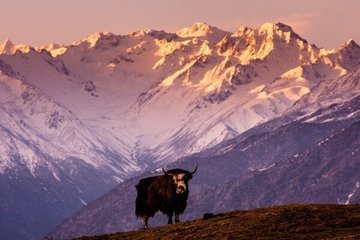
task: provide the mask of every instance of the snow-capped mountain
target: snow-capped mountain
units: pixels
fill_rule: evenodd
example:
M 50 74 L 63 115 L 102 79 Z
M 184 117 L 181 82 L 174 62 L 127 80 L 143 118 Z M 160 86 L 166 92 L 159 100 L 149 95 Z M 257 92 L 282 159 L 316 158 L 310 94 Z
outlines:
M 20 44 L 22 45 L 15 45 L 8 39 L 7 39 L 2 43 L 0 45 L 0 54 L 6 54 L 11 55 L 17 52 L 28 53 L 31 49 L 31 47 L 26 45 Z
M 301 105 L 321 98 L 321 94 L 298 101 L 301 97 L 315 89 L 338 89 L 331 81 L 352 73 L 360 65 L 360 48 L 352 39 L 338 49 L 329 50 L 321 49 L 303 39 L 288 26 L 281 23 L 267 23 L 254 29 L 245 26 L 233 33 L 202 23 L 198 23 L 173 33 L 152 30 L 134 32 L 127 35 L 117 35 L 107 32 L 95 33 L 70 45 L 52 44 L 40 47 L 16 45 L 7 40 L 0 46 L 0 106 L 1 116 L 0 123 L 1 147 L 0 175 L 3 179 L 1 208 L 8 209 L 8 214 L 1 223 L 0 237 L 14 235 L 13 239 L 28 238 L 37 238 L 85 204 L 131 176 L 166 164 L 170 164 L 186 156 L 212 147 L 235 137 L 251 128 L 283 114 L 295 103 Z M 29 208 L 14 207 L 18 205 L 25 206 L 21 197 L 28 189 L 35 189 L 27 200 L 29 205 L 48 206 L 47 211 L 33 211 Z M 19 220 L 30 216 L 35 219 L 33 224 L 15 224 Z M 56 212 L 51 216 L 47 216 L 49 212 Z
M 199 168 L 190 184 L 190 194 L 187 208 L 182 218 L 183 220 L 201 218 L 204 213 L 228 211 L 294 203 L 318 203 L 355 204 L 360 202 L 360 160 L 359 156 L 360 142 L 360 66 L 346 76 L 331 80 L 331 84 L 320 84 L 298 102 L 280 117 L 266 122 L 212 148 L 186 158 L 167 168 L 180 167 L 184 169 L 192 169 L 198 162 Z M 140 220 L 136 218 L 134 200 L 136 196 L 135 186 L 141 177 L 161 174 L 161 168 L 125 181 L 111 191 L 82 209 L 67 220 L 49 235 L 60 239 L 78 236 L 93 235 L 138 229 L 141 225 Z M 150 220 L 151 226 L 164 225 L 166 218 L 160 213 Z M 341 101 L 337 97 L 342 93 L 347 93 Z M 320 95 L 316 103 L 311 100 Z
M 109 146 L 70 111 L 51 99 L 37 88 L 23 80 L 6 65 L 2 64 L 2 72 L 5 72 L 4 66 L 8 67 L 6 71 L 8 75 L 0 74 L 0 89 L 1 93 L 0 102 L 0 133 L 1 143 L 0 147 L 1 207 L 4 211 L 2 215 L 0 235 L 2 239 L 31 239 L 44 234 L 45 229 L 52 227 L 64 218 L 126 178 L 133 172 L 141 169 L 140 165 L 120 153 L 121 145 L 113 145 Z

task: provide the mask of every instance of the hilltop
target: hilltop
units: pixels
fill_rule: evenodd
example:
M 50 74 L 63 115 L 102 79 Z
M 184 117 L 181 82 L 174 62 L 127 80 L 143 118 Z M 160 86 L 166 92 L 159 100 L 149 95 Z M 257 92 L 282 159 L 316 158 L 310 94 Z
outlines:
M 211 218 L 195 220 L 167 226 L 158 227 L 135 231 L 88 237 L 82 237 L 76 239 L 78 240 L 113 240 L 120 239 L 124 240 L 129 239 L 135 240 L 148 239 L 360 239 L 360 205 L 309 205 L 291 204 L 291 205 L 262 208 L 245 211 L 236 211 L 218 214 Z

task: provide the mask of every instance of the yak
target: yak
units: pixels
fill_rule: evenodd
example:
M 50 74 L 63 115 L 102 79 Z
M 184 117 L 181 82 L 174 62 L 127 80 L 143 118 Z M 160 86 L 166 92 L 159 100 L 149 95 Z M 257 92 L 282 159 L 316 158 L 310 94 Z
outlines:
M 172 218 L 175 213 L 175 223 L 180 222 L 179 215 L 183 213 L 186 207 L 187 200 L 189 193 L 188 181 L 189 181 L 197 170 L 198 164 L 194 171 L 190 172 L 182 169 L 174 169 L 166 171 L 162 168 L 164 175 L 158 176 L 154 176 L 141 179 L 136 186 L 137 191 L 135 215 L 139 218 L 141 218 L 144 228 L 148 228 L 148 219 L 154 216 L 157 211 L 159 210 L 168 216 L 168 224 L 173 224 Z

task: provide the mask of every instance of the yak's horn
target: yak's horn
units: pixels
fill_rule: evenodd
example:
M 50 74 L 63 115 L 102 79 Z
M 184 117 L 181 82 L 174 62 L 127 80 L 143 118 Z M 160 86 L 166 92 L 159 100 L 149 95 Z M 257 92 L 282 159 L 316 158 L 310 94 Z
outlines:
M 166 171 L 165 170 L 162 166 L 162 169 L 165 175 L 172 176 L 172 174 L 171 174 Z
M 197 171 L 198 165 L 197 163 L 195 170 L 189 174 L 193 174 Z

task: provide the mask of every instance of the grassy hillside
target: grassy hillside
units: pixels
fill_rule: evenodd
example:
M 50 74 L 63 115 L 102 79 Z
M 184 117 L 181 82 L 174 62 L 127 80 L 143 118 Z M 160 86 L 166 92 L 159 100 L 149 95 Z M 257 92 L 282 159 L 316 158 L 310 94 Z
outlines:
M 76 240 L 100 240 L 135 239 L 139 240 L 152 239 L 360 239 L 360 205 L 288 205 L 284 206 L 257 209 L 246 211 L 235 211 L 226 213 L 218 214 L 211 218 L 207 219 L 201 219 L 167 226 L 145 229 L 136 231 L 89 237 L 81 237 Z

